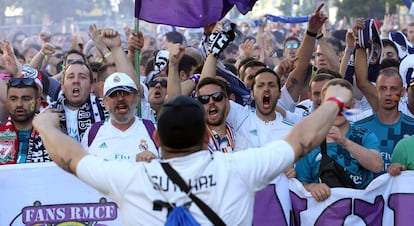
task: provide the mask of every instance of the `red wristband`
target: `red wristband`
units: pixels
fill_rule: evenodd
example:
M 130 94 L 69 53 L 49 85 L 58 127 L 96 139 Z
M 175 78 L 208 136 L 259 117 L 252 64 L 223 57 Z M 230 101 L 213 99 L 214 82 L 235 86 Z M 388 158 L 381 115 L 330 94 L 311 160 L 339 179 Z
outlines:
M 333 101 L 337 104 L 339 108 L 339 112 L 338 115 L 340 115 L 342 111 L 344 106 L 344 102 L 341 98 L 337 97 L 330 97 L 325 100 L 327 101 Z

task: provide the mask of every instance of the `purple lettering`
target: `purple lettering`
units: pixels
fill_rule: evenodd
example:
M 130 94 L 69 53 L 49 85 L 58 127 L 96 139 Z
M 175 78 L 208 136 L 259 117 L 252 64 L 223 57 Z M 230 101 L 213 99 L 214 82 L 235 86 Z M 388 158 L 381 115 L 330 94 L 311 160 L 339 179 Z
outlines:
M 253 225 L 259 225 L 263 226 L 268 225 L 274 225 L 276 224 L 282 226 L 287 226 L 286 218 L 285 218 L 284 214 L 279 198 L 277 197 L 275 185 L 271 184 L 266 187 L 260 191 L 256 192 L 254 206 Z
M 351 214 L 352 214 L 352 199 L 350 198 L 345 198 L 347 199 L 342 199 L 337 201 L 333 203 L 325 209 L 317 219 L 315 225 L 316 226 L 327 226 L 325 225 L 334 226 L 340 226 L 344 225 L 345 218 Z
M 301 198 L 295 193 L 291 191 L 290 192 L 290 196 L 292 204 L 291 218 L 291 222 L 290 222 L 292 226 L 297 226 L 301 225 L 300 212 L 301 212 L 307 209 L 307 199 L 305 198 Z
M 356 199 L 354 202 L 354 215 L 356 215 L 362 218 L 367 226 L 371 226 L 382 225 L 382 220 L 384 209 L 384 200 L 382 196 L 376 196 L 374 204 L 371 204 L 365 201 L 366 200 Z
M 402 226 L 406 226 L 413 225 L 412 218 L 412 213 L 413 209 L 410 208 L 413 206 L 414 200 L 414 194 L 404 194 L 400 193 L 400 194 L 396 193 L 398 194 L 391 194 L 389 198 L 389 202 L 388 204 L 390 209 L 393 210 L 394 214 L 394 225 Z

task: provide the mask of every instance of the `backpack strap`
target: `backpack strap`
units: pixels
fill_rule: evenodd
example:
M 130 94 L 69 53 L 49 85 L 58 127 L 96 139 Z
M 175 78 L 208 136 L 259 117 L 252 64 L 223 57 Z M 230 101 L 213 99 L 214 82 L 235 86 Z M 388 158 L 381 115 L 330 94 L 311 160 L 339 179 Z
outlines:
M 100 121 L 95 123 L 91 126 L 91 128 L 88 133 L 88 148 L 91 145 L 97 134 L 97 133 L 102 125 L 103 125 L 104 121 Z
M 199 208 L 204 214 L 213 224 L 213 225 L 220 226 L 224 226 L 226 225 L 220 217 L 204 202 L 191 192 L 189 187 L 184 180 L 179 174 L 169 163 L 165 162 L 161 163 L 161 165 L 168 176 L 172 181 L 174 183 L 179 186 L 181 190 L 185 192 L 191 199 L 194 203 L 196 203 Z
M 143 119 L 142 118 L 143 124 L 144 124 L 149 135 L 154 144 L 157 149 L 159 148 L 155 141 L 154 142 L 153 134 L 155 130 L 155 128 L 154 124 L 151 120 Z

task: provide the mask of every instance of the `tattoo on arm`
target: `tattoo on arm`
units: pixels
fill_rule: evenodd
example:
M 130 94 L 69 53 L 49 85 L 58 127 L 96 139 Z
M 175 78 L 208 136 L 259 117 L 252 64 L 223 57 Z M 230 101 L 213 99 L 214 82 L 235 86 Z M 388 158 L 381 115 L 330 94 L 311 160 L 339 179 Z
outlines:
M 66 171 L 71 173 L 73 172 L 71 168 L 70 167 L 70 166 L 72 159 L 70 159 L 66 161 L 62 158 L 61 157 L 61 162 L 62 168 Z

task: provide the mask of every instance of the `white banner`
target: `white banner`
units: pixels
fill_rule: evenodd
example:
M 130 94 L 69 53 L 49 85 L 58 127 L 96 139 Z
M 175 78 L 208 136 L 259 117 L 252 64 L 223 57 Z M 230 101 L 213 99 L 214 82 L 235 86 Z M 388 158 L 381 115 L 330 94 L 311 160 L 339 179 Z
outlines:
M 360 190 L 344 188 L 335 188 L 331 189 L 331 196 L 326 200 L 322 202 L 316 202 L 313 198 L 310 193 L 306 191 L 299 181 L 291 179 L 290 184 L 292 205 L 295 225 L 311 225 L 320 226 L 324 225 L 337 226 L 344 225 L 361 226 L 370 225 L 374 226 L 379 225 L 390 226 L 394 225 L 399 226 L 406 226 L 413 225 L 412 212 L 414 208 L 414 171 L 405 171 L 399 176 L 393 177 L 388 174 L 384 174 L 372 181 L 368 187 L 364 190 Z
M 122 225 L 116 204 L 112 202 L 84 183 L 72 175 L 57 167 L 55 163 L 41 163 L 37 164 L 27 164 L 5 165 L 0 166 L 0 192 L 1 196 L 0 213 L 0 225 L 4 226 L 8 225 L 12 226 L 29 225 L 69 225 L 73 226 L 90 225 L 112 225 L 117 226 Z
M 413 225 L 411 214 L 414 206 L 414 171 L 405 171 L 399 176 L 395 177 L 385 174 L 376 179 L 364 190 L 341 188 L 331 189 L 331 196 L 323 202 L 316 202 L 312 197 L 296 179 L 289 179 L 291 207 L 291 216 L 286 209 L 290 209 L 289 192 L 281 192 L 287 183 L 284 178 L 278 178 L 275 185 L 268 186 L 260 195 L 267 198 L 256 200 L 255 206 L 266 210 L 267 216 L 258 216 L 255 211 L 255 225 L 305 225 L 326 225 L 333 226 L 346 225 L 355 226 L 364 225 L 404 226 Z M 48 225 L 52 226 L 63 223 L 67 223 L 71 225 L 122 225 L 116 204 L 76 178 L 60 169 L 53 163 L 41 163 L 39 164 L 21 164 L 0 166 L 0 190 L 1 194 L 0 215 L 0 225 Z M 284 203 L 284 209 L 280 203 Z

